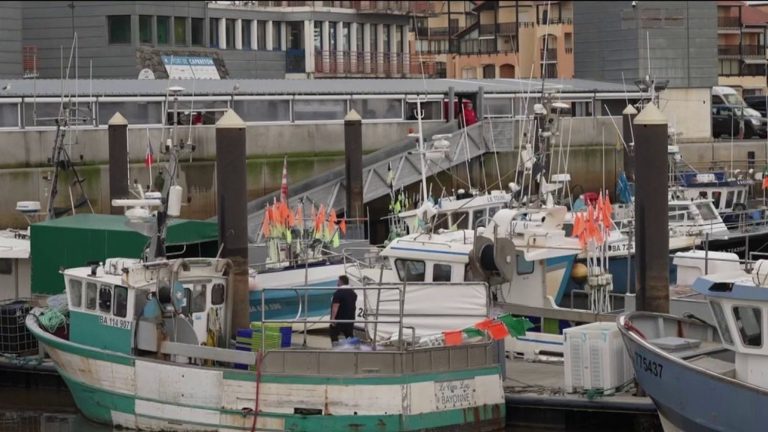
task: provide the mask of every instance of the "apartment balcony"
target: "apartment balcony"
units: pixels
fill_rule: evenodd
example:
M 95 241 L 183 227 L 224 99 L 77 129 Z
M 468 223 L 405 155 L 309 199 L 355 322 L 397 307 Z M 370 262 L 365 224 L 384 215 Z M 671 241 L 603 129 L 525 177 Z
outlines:
M 458 48 L 458 52 L 463 55 L 482 54 L 490 54 L 499 52 L 496 39 L 471 39 L 469 40 L 461 40 Z
M 739 56 L 739 44 L 723 44 L 718 46 L 718 56 Z
M 544 18 L 540 16 L 537 20 L 537 24 L 540 26 L 553 25 L 572 24 L 572 17 L 550 17 L 546 20 L 541 18 Z
M 490 23 L 492 24 L 480 24 L 479 27 L 479 37 L 494 36 L 496 33 L 496 24 Z
M 504 35 L 515 35 L 517 31 L 517 23 L 513 22 L 509 22 L 511 23 L 498 23 L 497 26 L 497 34 Z
M 540 50 L 540 60 L 543 62 L 556 62 L 557 60 L 557 49 L 555 48 L 545 49 Z
M 365 76 L 398 78 L 407 75 L 411 75 L 431 77 L 437 77 L 440 73 L 444 73 L 444 67 L 432 60 L 420 61 L 417 55 L 398 53 L 374 52 L 327 51 L 315 51 L 315 75 L 322 77 L 345 76 Z
M 425 37 L 436 39 L 445 39 L 450 38 L 448 37 L 457 33 L 461 30 L 459 26 L 452 26 L 450 27 L 432 27 L 428 28 L 428 32 Z
M 741 45 L 741 54 L 744 56 L 750 56 L 765 57 L 766 53 L 766 45 Z
M 549 78 L 551 79 L 558 78 L 557 64 L 553 63 L 541 63 L 541 76 L 544 78 Z
M 740 28 L 739 16 L 719 16 L 718 19 L 718 28 Z

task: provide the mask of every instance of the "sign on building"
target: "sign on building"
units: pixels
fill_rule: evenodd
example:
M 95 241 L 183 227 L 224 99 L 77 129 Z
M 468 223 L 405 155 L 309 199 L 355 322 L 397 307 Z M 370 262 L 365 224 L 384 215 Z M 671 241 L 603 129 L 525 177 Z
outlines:
M 173 79 L 220 79 L 218 71 L 211 57 L 195 56 L 173 56 L 163 55 L 161 57 L 170 78 Z

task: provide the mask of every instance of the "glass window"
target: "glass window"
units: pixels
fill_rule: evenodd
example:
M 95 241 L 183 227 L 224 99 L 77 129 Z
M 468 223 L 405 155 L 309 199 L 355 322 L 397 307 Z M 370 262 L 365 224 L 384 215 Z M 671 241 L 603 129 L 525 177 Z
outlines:
M 166 45 L 170 43 L 170 36 L 171 32 L 170 25 L 170 17 L 166 16 L 158 16 L 156 20 L 157 20 L 157 43 L 161 45 Z
M 282 44 L 281 31 L 281 27 L 285 24 L 281 22 L 273 22 L 272 31 L 273 34 L 272 38 L 272 51 L 279 51 L 283 49 Z
M 730 209 L 733 207 L 734 199 L 734 191 L 728 191 L 726 195 L 725 208 L 726 209 Z
M 490 207 L 488 210 L 488 217 L 492 218 L 501 208 L 502 207 Z
M 0 127 L 19 127 L 18 108 L 18 104 L 8 103 L 2 103 L 0 106 Z
M 735 306 L 733 312 L 736 325 L 739 332 L 742 343 L 746 346 L 755 347 L 762 347 L 762 341 L 761 310 L 755 307 Z
M 402 100 L 398 99 L 352 99 L 351 104 L 352 108 L 364 119 L 402 119 Z
M 140 43 L 148 44 L 152 44 L 152 16 L 144 15 L 139 15 L 139 27 Z
M 131 44 L 131 15 L 118 15 L 116 16 L 107 16 L 108 24 L 109 44 Z
M 721 209 L 720 204 L 722 193 L 721 191 L 713 191 L 712 193 L 712 197 L 713 205 L 714 205 L 716 209 Z
M 54 119 L 59 117 L 60 103 L 24 103 L 24 118 L 25 126 L 29 127 L 34 126 L 55 126 L 56 124 Z
M 206 308 L 206 296 L 207 288 L 206 284 L 193 284 L 191 292 L 191 312 L 194 313 L 204 312 Z
M 204 18 L 191 18 L 191 44 L 194 46 L 203 46 L 204 42 Z
M 225 299 L 225 289 L 224 284 L 218 283 L 213 285 L 211 292 L 211 305 L 216 306 L 223 304 Z
M 422 261 L 411 260 L 395 259 L 395 266 L 399 277 L 401 281 L 422 282 L 425 280 L 425 263 Z
M 423 120 L 439 120 L 442 118 L 441 107 L 441 103 L 438 101 L 427 101 L 421 103 L 421 108 L 424 114 Z M 416 114 L 417 102 L 406 102 L 406 120 L 417 120 Z
M 525 275 L 533 273 L 534 269 L 534 262 L 525 260 L 524 256 L 520 254 L 516 254 L 517 267 L 517 275 Z
M 130 125 L 150 124 L 158 124 L 162 123 L 162 107 L 161 102 L 124 101 L 126 102 L 99 102 L 98 106 L 99 124 L 106 125 L 111 117 L 117 112 L 120 112 L 127 120 Z
M 343 22 L 342 25 L 342 39 L 343 45 L 341 49 L 343 51 L 349 51 L 351 50 L 350 43 L 350 23 L 348 22 Z
M 249 20 L 243 20 L 241 23 L 241 30 L 242 28 L 241 34 L 242 38 L 241 40 L 242 48 L 250 50 L 251 48 L 251 26 Z
M 485 98 L 484 101 L 484 110 L 486 115 L 497 116 L 513 116 L 512 105 L 512 99 L 502 98 L 504 99 L 490 98 Z
M 180 46 L 187 46 L 187 37 L 186 33 L 187 27 L 187 17 L 174 17 L 174 31 L 175 45 Z
M 323 50 L 322 39 L 322 21 L 313 21 L 313 30 L 314 48 L 316 52 L 320 52 Z M 357 39 L 362 39 L 361 37 Z
M 117 317 L 125 318 L 127 315 L 128 289 L 123 286 L 115 286 L 114 291 L 113 316 L 114 315 Z
M 72 279 L 69 282 L 69 290 L 70 306 L 79 308 L 82 304 L 82 280 Z
M 245 122 L 290 122 L 290 100 L 235 100 L 234 105 L 234 109 Z
M 209 39 L 210 47 L 217 48 L 219 47 L 219 40 L 218 36 L 219 36 L 218 32 L 219 22 L 218 18 L 211 18 L 209 21 Z M 193 41 L 194 39 L 194 33 L 193 35 Z
M 330 22 L 328 23 L 329 31 L 329 46 L 327 50 L 328 51 L 336 51 L 337 49 L 336 42 L 336 22 Z M 373 34 L 373 30 L 372 28 L 372 32 Z
M 262 21 L 257 21 L 257 38 L 258 50 L 266 50 L 266 22 Z
M 687 211 L 687 207 L 683 206 L 670 206 L 670 214 L 669 218 L 670 222 L 685 222 L 685 216 Z
M 92 282 L 86 282 L 86 308 L 90 310 L 96 310 L 97 290 L 97 285 Z
M 456 229 L 468 229 L 469 225 L 469 214 L 465 211 L 458 211 L 450 214 L 451 218 L 451 225 Z
M 718 214 L 712 207 L 711 203 L 696 203 L 695 205 L 704 221 L 709 221 L 718 218 Z
M 346 107 L 347 105 L 345 100 L 294 100 L 294 120 L 299 121 L 328 120 L 342 120 L 347 112 Z
M 109 313 L 112 309 L 112 287 L 108 285 L 101 285 L 99 292 L 98 301 L 99 311 Z
M 9 275 L 13 273 L 13 263 L 11 259 L 9 258 L 2 258 L 4 259 L 0 259 L 0 274 L 2 274 Z
M 486 227 L 486 222 L 488 221 L 484 220 L 485 216 L 485 209 L 479 209 L 473 211 L 472 223 L 474 228 L 481 227 Z
M 733 341 L 731 337 L 725 316 L 722 307 L 718 302 L 710 301 L 710 303 L 721 337 L 726 344 L 733 345 Z
M 235 34 L 234 28 L 235 20 L 231 19 L 226 19 L 225 21 L 226 49 L 233 49 L 235 48 L 234 44 Z
M 451 282 L 451 265 L 445 264 L 434 264 L 433 269 L 433 278 L 432 278 L 434 282 Z

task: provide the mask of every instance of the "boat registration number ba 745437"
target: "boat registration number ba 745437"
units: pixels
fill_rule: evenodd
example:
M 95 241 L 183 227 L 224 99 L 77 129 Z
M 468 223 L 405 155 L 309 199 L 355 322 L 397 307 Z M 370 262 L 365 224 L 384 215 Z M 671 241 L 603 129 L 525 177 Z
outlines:
M 637 370 L 646 372 L 660 379 L 662 378 L 663 364 L 657 362 L 653 360 L 647 358 L 639 352 L 635 352 L 635 357 L 634 355 Z

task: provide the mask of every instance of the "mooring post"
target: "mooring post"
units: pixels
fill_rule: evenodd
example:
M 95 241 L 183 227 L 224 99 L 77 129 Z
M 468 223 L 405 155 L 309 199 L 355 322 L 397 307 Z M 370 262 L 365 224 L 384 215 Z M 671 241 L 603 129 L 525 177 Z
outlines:
M 669 254 L 667 145 L 668 139 L 667 119 L 653 103 L 649 103 L 634 120 L 635 150 L 635 164 L 642 168 L 635 171 L 636 180 L 635 184 L 636 194 L 635 201 L 636 243 L 635 266 L 636 270 L 637 310 L 665 313 L 669 312 Z
M 364 217 L 363 204 L 362 158 L 362 125 L 361 118 L 355 110 L 351 110 L 344 119 L 345 164 L 346 198 L 345 217 L 353 221 L 353 226 L 359 226 L 357 223 Z
M 633 128 L 633 123 L 638 113 L 636 109 L 631 105 L 627 105 L 622 114 L 622 137 L 625 144 L 623 155 L 623 168 L 629 182 L 634 182 L 635 178 L 635 154 L 635 136 Z
M 129 197 L 128 159 L 128 146 L 127 133 L 128 121 L 117 111 L 108 122 L 109 176 L 109 191 L 110 203 L 115 199 L 123 199 Z M 117 207 L 110 205 L 110 213 L 114 215 L 122 215 L 125 210 L 121 207 Z
M 232 279 L 233 285 L 230 289 L 228 299 L 231 303 L 232 324 L 236 329 L 250 327 L 248 284 L 247 203 L 246 178 L 246 126 L 240 117 L 230 108 L 216 123 L 216 163 L 217 209 L 219 229 L 219 240 L 221 244 L 221 257 L 230 259 L 234 266 Z M 229 328 L 227 337 L 231 337 L 233 329 Z
M 454 100 L 455 98 L 455 89 L 453 86 L 449 86 L 448 91 L 447 115 L 447 122 L 452 124 L 455 120 L 455 111 L 456 109 Z

